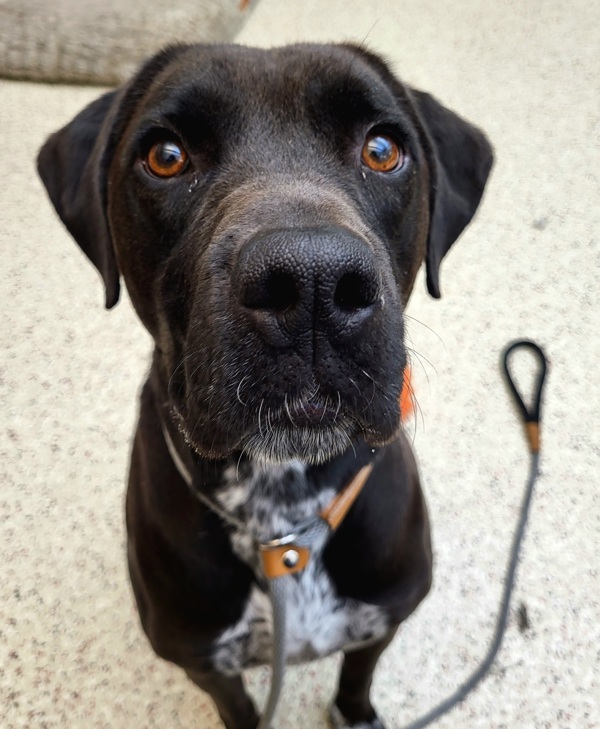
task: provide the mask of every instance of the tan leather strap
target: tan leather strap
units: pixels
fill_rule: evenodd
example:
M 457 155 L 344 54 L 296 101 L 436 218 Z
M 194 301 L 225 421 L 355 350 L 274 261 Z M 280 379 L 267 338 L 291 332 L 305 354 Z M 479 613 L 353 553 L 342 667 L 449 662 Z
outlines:
M 263 570 L 267 579 L 272 579 L 296 573 L 302 571 L 308 563 L 311 553 L 310 548 L 297 545 L 293 543 L 282 546 L 278 546 L 260 545 L 260 552 Z
M 540 427 L 538 422 L 525 422 L 526 430 L 531 452 L 535 454 L 539 452 L 540 448 Z
M 361 468 L 351 481 L 333 500 L 321 513 L 321 517 L 330 525 L 331 529 L 335 531 L 343 520 L 363 488 L 373 469 L 373 464 L 368 464 Z

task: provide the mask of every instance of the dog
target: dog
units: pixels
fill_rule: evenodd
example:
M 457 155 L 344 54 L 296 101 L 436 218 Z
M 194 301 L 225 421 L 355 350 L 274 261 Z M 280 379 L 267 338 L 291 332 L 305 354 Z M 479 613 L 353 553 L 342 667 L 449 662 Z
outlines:
M 271 660 L 273 629 L 265 569 L 257 545 L 295 532 L 299 523 L 325 513 L 364 467 L 370 472 L 338 528 L 311 543 L 309 564 L 286 578 L 286 658 L 291 664 L 344 650 L 344 660 L 330 718 L 338 728 L 382 729 L 369 697 L 374 667 L 401 622 L 411 614 L 430 589 L 432 564 L 428 519 L 414 458 L 400 423 L 399 401 L 407 359 L 403 338 L 403 313 L 419 268 L 424 262 L 429 293 L 440 298 L 440 262 L 476 212 L 492 165 L 493 151 L 484 134 L 431 97 L 400 82 L 380 57 L 359 46 L 300 44 L 266 51 L 231 45 L 170 46 L 148 61 L 129 83 L 100 97 L 48 140 L 38 155 L 38 171 L 61 220 L 103 277 L 107 309 L 117 304 L 122 277 L 134 307 L 155 343 L 150 372 L 142 391 L 139 420 L 133 442 L 126 507 L 129 570 L 142 625 L 157 655 L 182 667 L 193 682 L 212 696 L 226 729 L 254 729 L 260 720 L 243 684 L 243 669 Z

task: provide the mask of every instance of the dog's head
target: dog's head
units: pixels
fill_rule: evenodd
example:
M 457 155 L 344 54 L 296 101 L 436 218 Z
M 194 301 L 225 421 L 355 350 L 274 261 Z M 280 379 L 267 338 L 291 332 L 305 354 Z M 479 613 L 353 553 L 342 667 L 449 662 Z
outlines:
M 492 162 L 491 148 L 483 134 L 425 94 L 403 86 L 378 57 L 357 47 L 301 45 L 266 51 L 233 46 L 184 46 L 169 48 L 149 61 L 129 84 L 98 99 L 47 141 L 38 158 L 39 172 L 61 219 L 104 278 L 107 308 L 117 303 L 121 274 L 140 318 L 155 339 L 162 377 L 169 385 L 170 402 L 190 442 L 202 456 L 218 458 L 240 450 L 262 459 L 321 462 L 345 450 L 356 436 L 376 445 L 391 439 L 399 425 L 399 398 L 405 361 L 402 314 L 420 264 L 426 260 L 428 291 L 439 298 L 439 262 L 476 212 Z

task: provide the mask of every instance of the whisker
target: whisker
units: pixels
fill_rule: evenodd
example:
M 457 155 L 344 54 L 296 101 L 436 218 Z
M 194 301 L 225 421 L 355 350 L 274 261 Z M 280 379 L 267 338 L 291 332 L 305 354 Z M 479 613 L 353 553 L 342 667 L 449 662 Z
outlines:
M 353 442 L 349 435 L 346 432 L 344 435 L 345 439 L 349 444 L 354 454 L 355 460 L 357 457 L 357 453 Z
M 434 364 L 426 357 L 420 353 L 415 349 L 406 347 L 408 353 L 413 354 L 417 357 L 422 368 L 424 373 L 429 381 L 428 374 L 426 369 L 423 364 L 423 361 L 429 365 L 433 370 L 437 376 L 439 374 Z
M 363 412 L 367 410 L 371 405 L 375 396 L 376 388 L 376 383 L 374 379 L 364 368 L 361 372 L 372 382 L 372 387 L 371 396 L 368 402 L 363 409 Z
M 177 373 L 184 365 L 186 361 L 197 353 L 197 351 L 193 351 L 182 357 L 180 361 L 174 369 L 169 379 L 167 386 L 167 392 L 170 396 L 171 391 L 171 387 L 174 379 Z
M 434 334 L 441 344 L 446 349 L 444 341 L 440 335 L 433 329 L 423 322 L 405 313 L 404 314 L 404 319 L 406 320 L 408 319 L 419 324 Z
M 337 393 L 338 399 L 338 403 L 335 415 L 333 421 L 334 425 L 337 420 L 337 418 L 341 409 L 341 395 L 338 389 Z
M 244 455 L 244 447 L 242 447 L 239 458 L 238 459 L 236 465 L 236 479 L 239 483 L 239 469 L 241 461 Z
M 247 407 L 247 403 L 244 403 L 242 399 L 241 398 L 240 392 L 244 382 L 247 379 L 249 379 L 249 375 L 245 375 L 240 381 L 237 388 L 236 393 L 237 399 L 243 407 Z
M 305 401 L 301 400 L 299 402 L 301 408 L 306 416 L 308 417 L 305 407 L 304 402 Z
M 361 46 L 359 47 L 365 47 L 366 42 L 376 26 L 377 26 L 380 21 L 380 18 L 377 18 L 372 25 L 363 39 L 359 45 Z
M 200 362 L 188 376 L 188 380 L 189 378 L 191 380 L 197 371 L 202 368 L 202 367 L 204 363 L 202 362 Z
M 361 368 L 361 372 L 369 379 L 374 383 L 375 382 L 373 378 L 366 370 L 362 369 Z
M 412 386 L 409 391 L 409 395 L 412 403 L 413 411 L 415 414 L 414 420 L 413 431 L 412 444 L 414 445 L 416 438 L 417 431 L 418 427 L 418 421 L 417 414 L 419 415 L 422 423 L 423 430 L 425 430 L 425 423 L 424 414 L 417 397 L 415 392 Z
M 350 377 L 348 377 L 348 378 L 352 385 L 356 388 L 360 395 L 362 392 L 356 382 Z
M 259 433 L 263 438 L 264 436 L 261 425 L 261 416 L 262 410 L 264 403 L 264 399 L 262 399 L 259 407 L 258 414 L 258 425 Z
M 288 401 L 288 397 L 287 392 L 284 397 L 284 405 L 289 419 L 293 427 L 294 426 L 295 428 L 295 423 L 291 413 Z

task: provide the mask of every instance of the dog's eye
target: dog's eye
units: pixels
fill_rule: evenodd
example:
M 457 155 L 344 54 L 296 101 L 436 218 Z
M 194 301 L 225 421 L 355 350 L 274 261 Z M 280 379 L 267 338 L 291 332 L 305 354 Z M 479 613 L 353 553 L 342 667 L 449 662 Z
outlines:
M 163 140 L 153 144 L 146 157 L 146 165 L 148 170 L 154 175 L 163 178 L 168 178 L 176 176 L 182 173 L 187 166 L 188 158 L 187 153 L 177 142 L 169 140 Z
M 362 161 L 371 169 L 378 172 L 390 172 L 394 171 L 402 166 L 404 162 L 404 153 L 395 141 L 389 136 L 382 134 L 370 134 L 366 140 L 362 150 Z

